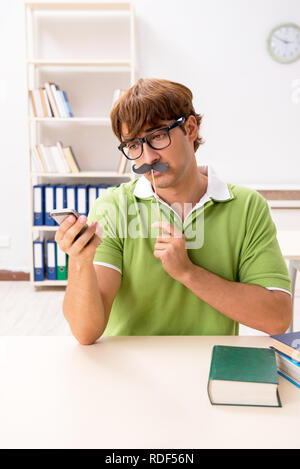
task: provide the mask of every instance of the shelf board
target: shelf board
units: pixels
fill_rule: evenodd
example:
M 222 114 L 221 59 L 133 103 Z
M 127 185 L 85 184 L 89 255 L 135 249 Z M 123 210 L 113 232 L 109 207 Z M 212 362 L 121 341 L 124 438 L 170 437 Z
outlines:
M 45 232 L 50 231 L 58 231 L 56 230 L 60 227 L 56 225 L 54 226 L 48 226 L 44 225 L 40 226 L 34 225 L 32 227 L 32 231 L 41 231 Z
M 83 178 L 130 178 L 134 175 L 131 173 L 120 173 L 112 171 L 82 171 L 78 173 L 31 173 L 31 177 L 52 177 Z
M 126 11 L 130 11 L 131 6 L 130 2 L 120 2 L 108 1 L 104 2 L 94 1 L 74 1 L 70 2 L 64 1 L 58 1 L 52 0 L 51 2 L 47 1 L 33 1 L 24 1 L 25 7 L 29 7 L 30 9 L 35 11 L 39 10 L 60 11 L 66 10 L 68 11 L 72 10 L 76 11 L 85 10 L 90 11 L 88 10 L 110 11 L 108 10 L 119 11 L 117 10 Z
M 300 200 L 267 200 L 268 204 L 271 208 L 280 208 L 300 209 Z
M 31 283 L 35 286 L 43 287 L 46 286 L 67 286 L 67 280 L 46 280 L 42 281 L 32 281 Z
M 58 118 L 54 117 L 50 118 L 35 117 L 31 117 L 29 118 L 30 122 L 44 122 L 49 123 L 47 122 L 56 123 L 62 122 L 71 123 L 88 123 L 106 126 L 110 126 L 110 120 L 109 118 L 97 117 L 77 117 L 61 118 L 63 117 Z
M 34 59 L 30 58 L 26 60 L 27 64 L 38 66 L 65 66 L 100 67 L 112 67 L 114 68 L 121 67 L 123 71 L 131 71 L 131 60 L 115 60 L 111 61 L 105 60 L 91 60 L 69 59 L 52 59 L 54 60 L 48 59 Z

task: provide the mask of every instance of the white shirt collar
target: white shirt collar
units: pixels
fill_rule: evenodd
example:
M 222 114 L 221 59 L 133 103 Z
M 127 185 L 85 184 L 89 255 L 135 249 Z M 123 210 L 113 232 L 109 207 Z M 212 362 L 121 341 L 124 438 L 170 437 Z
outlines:
M 202 172 L 208 176 L 208 183 L 206 192 L 199 201 L 194 208 L 198 208 L 203 205 L 209 200 L 213 199 L 217 201 L 223 201 L 232 199 L 233 197 L 229 190 L 228 185 L 218 177 L 214 171 L 211 166 L 199 166 Z M 134 195 L 139 198 L 147 198 L 153 196 L 155 197 L 155 193 L 152 188 L 151 182 L 146 179 L 145 176 L 141 176 L 138 180 L 135 187 Z

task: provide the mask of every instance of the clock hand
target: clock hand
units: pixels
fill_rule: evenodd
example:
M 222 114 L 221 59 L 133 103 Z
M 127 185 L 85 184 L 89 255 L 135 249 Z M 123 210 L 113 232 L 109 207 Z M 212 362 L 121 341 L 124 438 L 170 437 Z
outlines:
M 274 35 L 274 37 L 282 42 L 284 42 L 286 44 L 292 43 L 294 41 L 288 41 L 284 39 L 279 37 L 276 35 Z

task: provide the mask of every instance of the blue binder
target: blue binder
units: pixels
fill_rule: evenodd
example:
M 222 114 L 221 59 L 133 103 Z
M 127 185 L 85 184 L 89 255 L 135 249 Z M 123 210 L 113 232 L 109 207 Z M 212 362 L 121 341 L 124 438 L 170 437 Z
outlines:
M 45 225 L 48 226 L 55 226 L 55 221 L 49 216 L 50 212 L 54 209 L 56 205 L 55 198 L 55 186 L 50 184 L 45 186 Z
M 98 196 L 98 186 L 89 185 L 88 188 L 88 212 L 90 211 L 94 204 Z
M 44 241 L 38 240 L 34 240 L 33 243 L 34 257 L 33 255 L 34 263 L 34 281 L 43 281 L 44 279 Z
M 66 186 L 66 208 L 71 208 L 77 210 L 77 186 L 73 185 L 74 186 Z
M 55 188 L 55 208 L 58 209 L 62 209 L 67 207 L 66 192 L 66 186 L 60 185 L 56 185 Z M 56 226 L 59 225 L 56 221 L 55 224 Z
M 88 195 L 87 186 L 85 185 L 78 185 L 77 188 L 77 210 L 80 215 L 87 215 L 88 209 Z
M 47 275 L 47 279 L 52 280 L 56 280 L 56 242 L 53 240 L 47 240 L 46 243 L 46 247 L 47 253 L 46 257 L 47 257 L 46 269 Z
M 40 226 L 44 225 L 44 186 L 42 185 L 34 185 L 33 188 L 33 202 L 34 222 L 34 226 Z
M 104 190 L 112 186 L 106 185 L 99 185 L 98 188 L 98 192 L 97 196 L 100 197 Z

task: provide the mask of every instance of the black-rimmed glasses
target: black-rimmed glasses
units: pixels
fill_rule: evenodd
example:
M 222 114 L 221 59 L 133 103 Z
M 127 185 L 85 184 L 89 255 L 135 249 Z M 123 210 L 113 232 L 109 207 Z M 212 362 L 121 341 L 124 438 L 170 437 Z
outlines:
M 153 131 L 148 134 L 142 138 L 138 138 L 128 141 L 122 142 L 117 148 L 130 160 L 135 160 L 141 157 L 143 152 L 143 144 L 146 143 L 154 150 L 161 150 L 167 148 L 171 143 L 170 131 L 178 126 L 182 125 L 185 121 L 185 117 L 181 117 L 168 127 L 164 127 Z

